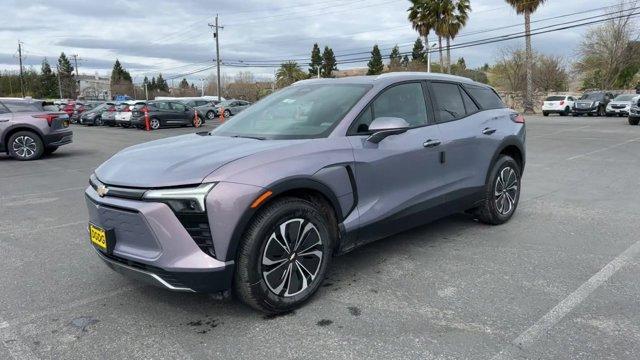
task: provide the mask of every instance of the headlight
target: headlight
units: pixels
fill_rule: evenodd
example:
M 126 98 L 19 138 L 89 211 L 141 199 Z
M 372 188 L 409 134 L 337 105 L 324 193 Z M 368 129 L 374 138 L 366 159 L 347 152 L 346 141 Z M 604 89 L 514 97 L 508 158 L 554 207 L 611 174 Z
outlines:
M 210 183 L 208 184 L 203 184 L 197 187 L 150 190 L 143 195 L 143 199 L 162 202 L 170 206 L 174 212 L 182 213 L 189 212 L 204 212 L 206 208 L 205 202 L 206 196 L 215 185 L 215 183 Z

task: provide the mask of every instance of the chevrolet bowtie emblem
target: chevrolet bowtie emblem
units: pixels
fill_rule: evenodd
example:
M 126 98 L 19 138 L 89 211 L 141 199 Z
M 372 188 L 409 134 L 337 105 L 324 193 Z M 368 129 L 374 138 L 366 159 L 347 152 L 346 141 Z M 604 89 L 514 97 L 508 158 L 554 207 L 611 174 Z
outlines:
M 109 189 L 103 185 L 99 185 L 96 190 L 96 191 L 100 197 L 102 197 L 106 196 L 109 191 Z

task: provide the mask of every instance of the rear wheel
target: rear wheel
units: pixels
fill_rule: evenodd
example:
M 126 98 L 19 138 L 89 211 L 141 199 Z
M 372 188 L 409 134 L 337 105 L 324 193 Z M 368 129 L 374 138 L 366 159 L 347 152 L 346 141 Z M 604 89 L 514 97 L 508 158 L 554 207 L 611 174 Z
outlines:
M 195 128 L 199 128 L 202 124 L 202 122 L 199 117 L 194 117 L 192 120 L 192 126 Z
M 38 135 L 30 131 L 18 131 L 9 138 L 8 145 L 8 152 L 10 156 L 18 160 L 25 161 L 38 159 L 44 154 L 44 146 L 42 141 Z
M 547 112 L 543 112 L 543 116 L 547 117 L 548 115 L 549 117 L 549 113 Z
M 212 112 L 211 110 L 206 113 L 207 120 L 208 119 L 213 120 L 215 118 L 215 114 L 213 110 Z
M 633 118 L 629 117 L 628 119 L 628 123 L 631 125 L 638 125 L 640 122 L 640 118 Z
M 152 130 L 156 130 L 160 129 L 161 125 L 160 121 L 158 119 L 154 118 L 150 119 L 150 127 Z
M 229 111 L 228 109 L 224 111 L 224 117 L 228 118 L 229 117 L 232 115 L 230 109 Z
M 335 219 L 331 219 L 312 202 L 296 198 L 284 198 L 269 205 L 255 216 L 244 235 L 240 245 L 237 262 L 237 272 L 234 281 L 234 293 L 246 304 L 260 311 L 273 314 L 291 311 L 306 302 L 318 289 L 326 274 L 335 241 Z
M 101 117 L 100 118 L 99 116 L 94 119 L 94 125 L 97 126 L 102 126 L 103 124 Z
M 487 224 L 496 225 L 502 224 L 508 221 L 513 215 L 518 205 L 520 192 L 520 178 L 521 170 L 519 164 L 512 158 L 506 155 L 502 155 L 497 161 L 493 167 L 488 181 L 485 187 L 485 198 L 484 202 L 477 210 L 477 215 L 479 220 Z

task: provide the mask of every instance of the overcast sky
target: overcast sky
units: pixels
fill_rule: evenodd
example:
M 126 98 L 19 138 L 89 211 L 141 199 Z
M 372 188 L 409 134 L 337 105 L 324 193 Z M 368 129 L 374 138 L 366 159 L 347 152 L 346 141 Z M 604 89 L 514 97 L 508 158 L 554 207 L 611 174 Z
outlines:
M 356 53 L 368 52 L 378 42 L 385 56 L 394 44 L 401 44 L 401 51 L 409 51 L 417 36 L 406 19 L 409 0 L 189 0 L 175 1 L 141 0 L 76 1 L 70 0 L 2 0 L 0 19 L 0 69 L 17 69 L 17 42 L 22 40 L 27 64 L 38 66 L 45 56 L 53 63 L 62 51 L 80 56 L 79 68 L 81 74 L 108 74 L 117 57 L 139 82 L 146 75 L 152 76 L 161 71 L 167 78 L 210 66 L 215 55 L 215 48 L 209 24 L 217 12 L 224 28 L 221 32 L 221 59 L 226 62 L 265 60 L 299 59 L 306 71 L 310 51 L 314 42 L 332 47 L 339 61 L 369 56 Z M 522 31 L 523 19 L 502 0 L 471 0 L 472 10 L 468 23 L 454 43 L 460 43 Z M 599 11 L 547 20 L 553 17 L 615 4 L 618 0 L 591 2 L 575 0 L 547 1 L 532 18 L 532 28 L 598 15 Z M 578 28 L 533 37 L 534 48 L 542 53 L 562 55 L 569 60 L 573 59 L 575 48 L 586 28 Z M 453 50 L 452 58 L 464 57 L 468 66 L 473 67 L 493 62 L 502 48 L 522 46 L 524 39 Z M 259 76 L 273 76 L 274 68 L 243 68 L 223 66 L 223 72 L 232 75 L 239 71 L 250 70 Z M 213 74 L 212 69 L 186 77 L 193 80 Z M 341 69 L 366 66 L 363 62 L 339 65 Z M 487 32 L 493 28 L 515 26 Z

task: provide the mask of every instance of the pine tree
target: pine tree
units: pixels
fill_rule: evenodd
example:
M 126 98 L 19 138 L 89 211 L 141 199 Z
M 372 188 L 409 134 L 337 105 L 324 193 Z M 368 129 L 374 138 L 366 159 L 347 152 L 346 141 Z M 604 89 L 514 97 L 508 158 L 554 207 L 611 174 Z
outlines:
M 425 56 L 424 47 L 422 42 L 420 38 L 418 38 L 415 42 L 412 51 L 412 60 L 417 61 L 423 61 L 425 60 Z
M 368 70 L 367 75 L 377 75 L 382 73 L 384 69 L 384 65 L 383 63 L 381 54 L 377 43 L 373 48 L 371 54 L 371 58 L 368 64 Z
M 389 56 L 389 67 L 390 71 L 397 71 L 401 66 L 402 58 L 399 49 L 398 45 L 395 45 L 392 50 Z
M 322 67 L 323 61 L 323 57 L 322 57 L 320 49 L 317 43 L 315 43 L 312 50 L 311 55 L 311 61 L 309 64 L 310 68 L 309 69 L 309 73 L 311 77 L 316 77 L 318 73 L 318 70 Z
M 153 76 L 149 86 L 149 91 L 153 91 L 157 90 L 157 84 L 155 76 Z
M 71 64 L 69 60 L 63 52 L 62 52 L 58 60 L 58 72 L 62 89 L 62 94 L 63 98 L 76 98 L 76 82 L 73 76 L 74 67 Z
M 157 78 L 156 81 L 156 87 L 158 91 L 168 92 L 168 85 L 166 81 L 167 80 L 164 80 L 161 73 L 160 73 Z
M 39 76 L 39 86 L 36 87 L 36 97 L 43 99 L 50 99 L 59 97 L 58 88 L 57 77 L 53 72 L 47 59 L 45 57 L 42 62 L 41 70 L 41 74 Z
M 184 77 L 179 84 L 179 88 L 182 89 L 187 89 L 189 88 L 189 84 L 187 80 Z
M 327 46 L 325 46 L 322 57 L 323 59 L 321 71 L 321 76 L 325 78 L 332 77 L 332 72 L 337 70 L 337 64 L 335 56 L 333 50 Z
M 111 86 L 110 84 L 112 94 L 120 94 L 129 95 L 133 93 L 133 86 L 132 79 L 128 71 L 124 69 L 117 58 L 112 69 L 111 78 Z

